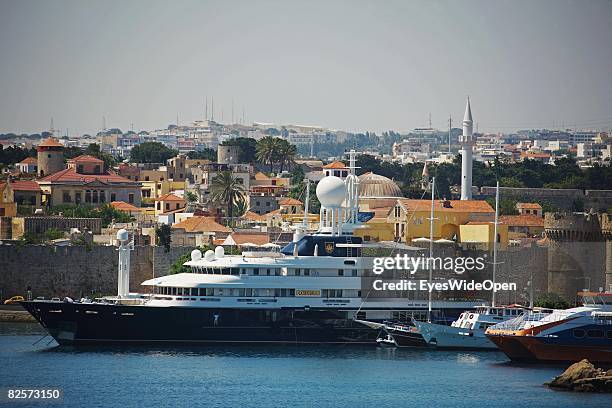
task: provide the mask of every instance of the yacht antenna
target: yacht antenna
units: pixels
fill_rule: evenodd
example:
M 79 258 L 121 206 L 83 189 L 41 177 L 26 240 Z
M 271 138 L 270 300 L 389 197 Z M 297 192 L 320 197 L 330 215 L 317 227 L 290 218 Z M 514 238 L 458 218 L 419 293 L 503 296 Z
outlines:
M 493 285 L 492 302 L 492 306 L 495 306 L 496 300 L 496 293 L 495 289 L 496 277 L 497 253 L 498 234 L 499 200 L 499 182 L 498 180 L 496 186 L 495 209 L 494 234 L 493 253 L 493 262 L 492 279 Z
M 429 272 L 428 307 L 428 322 L 431 323 L 432 301 L 432 295 L 431 286 L 433 278 L 433 239 L 434 229 L 433 225 L 434 221 L 434 211 L 435 183 L 435 177 L 432 177 L 431 186 L 431 211 L 429 220 L 430 220 L 429 255 L 429 260 L 428 264 L 429 268 Z
M 308 220 L 307 222 L 309 207 L 310 186 L 310 180 L 306 179 L 305 203 L 304 210 L 304 215 L 302 223 L 303 230 L 306 231 L 308 226 Z

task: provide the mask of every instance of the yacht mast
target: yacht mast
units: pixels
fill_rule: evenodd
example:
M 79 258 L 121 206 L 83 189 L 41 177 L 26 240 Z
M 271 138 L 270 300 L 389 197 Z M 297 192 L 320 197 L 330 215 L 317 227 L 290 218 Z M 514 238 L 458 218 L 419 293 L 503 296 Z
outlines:
M 435 184 L 435 177 L 432 177 L 431 186 L 431 204 L 430 225 L 430 233 L 429 242 L 430 246 L 429 251 L 429 260 L 428 264 L 429 268 L 429 272 L 428 307 L 428 322 L 431 323 L 432 301 L 432 296 L 431 285 L 433 278 L 433 268 L 432 270 L 433 262 L 433 233 L 434 211 L 434 206 Z
M 305 201 L 304 211 L 304 215 L 302 225 L 303 230 L 307 232 L 308 224 L 307 218 L 308 216 L 309 206 L 310 186 L 310 180 L 306 179 Z
M 495 289 L 496 277 L 497 253 L 497 249 L 498 239 L 497 240 L 498 232 L 498 216 L 499 209 L 498 211 L 499 203 L 499 181 L 497 181 L 496 187 L 495 210 L 494 232 L 493 257 L 493 262 L 492 279 L 493 285 L 492 302 L 492 306 L 495 306 L 496 300 L 496 293 Z

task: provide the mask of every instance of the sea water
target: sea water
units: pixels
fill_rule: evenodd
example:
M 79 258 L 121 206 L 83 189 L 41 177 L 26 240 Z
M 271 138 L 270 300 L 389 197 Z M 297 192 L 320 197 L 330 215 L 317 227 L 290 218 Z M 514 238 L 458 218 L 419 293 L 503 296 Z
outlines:
M 502 352 L 469 352 L 382 348 L 374 346 L 238 346 L 221 345 L 200 347 L 60 347 L 48 337 L 40 340 L 45 333 L 38 325 L 0 323 L 0 388 L 60 388 L 64 394 L 58 403 L 22 401 L 11 405 L 21 407 L 63 406 L 76 407 L 313 407 L 535 407 L 597 407 L 612 406 L 611 395 L 576 393 L 550 390 L 542 384 L 565 370 L 566 365 L 518 365 L 509 362 Z

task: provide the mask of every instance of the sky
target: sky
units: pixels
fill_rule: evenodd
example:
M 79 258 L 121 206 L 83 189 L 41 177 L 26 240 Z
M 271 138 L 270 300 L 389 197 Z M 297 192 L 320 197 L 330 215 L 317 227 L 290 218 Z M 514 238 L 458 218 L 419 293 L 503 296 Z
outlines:
M 100 132 L 105 116 L 107 128 L 155 130 L 177 122 L 185 124 L 205 117 L 205 101 L 214 98 L 214 119 L 230 123 L 233 100 L 235 123 L 245 114 L 246 123 L 261 122 L 308 125 L 353 131 L 405 130 L 428 126 L 430 114 L 433 127 L 447 129 L 449 115 L 459 128 L 469 94 L 475 123 L 481 132 L 507 132 L 520 128 L 582 128 L 605 129 L 612 126 L 612 0 L 406 1 L 181 1 L 0 0 L 0 132 L 33 133 L 48 129 L 52 117 L 56 128 L 71 135 Z

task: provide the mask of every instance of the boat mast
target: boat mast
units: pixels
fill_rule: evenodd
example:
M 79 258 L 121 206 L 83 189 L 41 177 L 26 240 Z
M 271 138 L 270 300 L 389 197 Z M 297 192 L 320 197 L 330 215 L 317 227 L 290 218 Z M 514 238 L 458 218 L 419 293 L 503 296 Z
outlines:
M 435 177 L 432 177 L 431 186 L 431 203 L 430 226 L 430 233 L 429 242 L 430 246 L 429 251 L 429 260 L 428 264 L 429 268 L 428 303 L 428 322 L 431 323 L 432 301 L 432 296 L 431 285 L 433 278 L 433 268 L 432 270 L 433 262 L 433 233 L 434 211 L 434 206 L 435 184 Z
M 492 306 L 496 306 L 496 293 L 495 289 L 496 277 L 497 253 L 497 249 L 498 239 L 497 240 L 498 232 L 498 228 L 499 206 L 499 181 L 497 181 L 496 187 L 495 210 L 494 232 L 493 255 L 493 262 L 492 279 L 493 285 L 492 302 Z
M 309 206 L 310 186 L 310 180 L 306 179 L 305 203 L 304 210 L 304 217 L 302 223 L 302 227 L 305 233 L 306 230 L 307 232 L 308 224 L 307 218 L 308 216 Z

